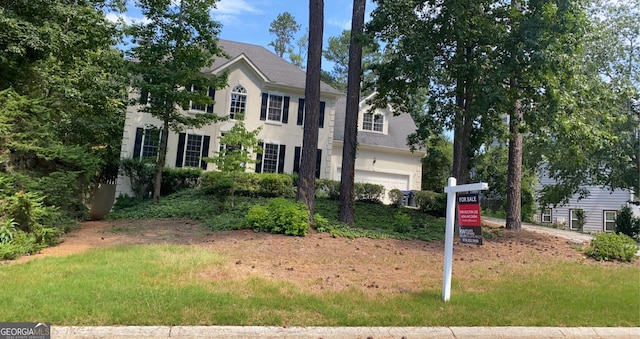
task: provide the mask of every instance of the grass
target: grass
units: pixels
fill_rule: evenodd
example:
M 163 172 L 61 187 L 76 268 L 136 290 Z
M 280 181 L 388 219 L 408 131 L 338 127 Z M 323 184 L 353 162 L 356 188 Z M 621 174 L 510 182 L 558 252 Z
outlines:
M 414 209 L 399 208 L 375 203 L 356 201 L 355 206 L 355 222 L 354 227 L 349 227 L 338 222 L 339 205 L 338 201 L 325 198 L 316 198 L 316 213 L 328 219 L 330 224 L 329 228 L 321 230 L 331 233 L 336 236 L 348 237 L 352 238 L 357 237 L 435 240 L 443 239 L 444 233 L 445 219 L 431 216 Z M 242 197 L 235 197 L 233 206 L 228 201 L 222 213 L 214 197 L 200 193 L 197 189 L 187 189 L 160 199 L 160 203 L 155 205 L 149 200 L 137 201 L 129 204 L 120 202 L 115 205 L 114 210 L 108 217 L 112 219 L 176 218 L 184 218 L 200 220 L 214 231 L 244 228 L 244 218 L 250 208 L 257 204 L 266 204 L 268 198 Z
M 441 284 L 427 285 L 419 292 L 396 295 L 368 295 L 355 289 L 339 292 L 308 292 L 293 283 L 256 278 L 236 279 L 225 278 L 225 272 L 236 269 L 231 260 L 201 247 L 170 245 L 144 245 L 99 249 L 65 257 L 49 257 L 30 261 L 24 264 L 0 266 L 0 279 L 3 283 L 0 296 L 3 321 L 49 321 L 57 325 L 262 325 L 285 326 L 600 326 L 639 326 L 640 297 L 638 287 L 638 269 L 631 266 L 608 266 L 558 261 L 534 263 L 530 266 L 499 267 L 500 275 L 491 270 L 468 272 L 454 271 L 451 302 L 441 302 Z M 204 271 L 216 274 L 215 280 L 205 275 Z

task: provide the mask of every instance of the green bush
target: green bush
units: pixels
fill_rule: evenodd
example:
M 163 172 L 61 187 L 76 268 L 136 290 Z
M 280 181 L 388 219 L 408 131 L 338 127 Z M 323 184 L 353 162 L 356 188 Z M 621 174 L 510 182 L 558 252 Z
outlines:
M 602 233 L 598 234 L 591 242 L 589 247 L 585 248 L 585 254 L 598 260 L 608 261 L 617 260 L 629 262 L 633 260 L 638 249 L 635 244 L 635 241 L 630 237 L 624 234 L 608 233 Z
M 226 202 L 231 195 L 234 184 L 233 180 L 225 173 L 221 172 L 204 172 L 200 179 L 201 182 L 200 189 L 204 194 L 213 195 L 218 201 L 220 211 L 224 211 Z
M 264 173 L 258 176 L 258 195 L 264 197 L 291 197 L 294 195 L 293 182 L 291 175 L 272 173 Z
M 373 202 L 380 203 L 383 198 L 385 189 L 384 186 L 375 184 L 367 183 L 354 183 L 354 189 L 355 199 L 360 201 Z
M 199 179 L 203 172 L 201 168 L 164 168 L 163 172 L 161 190 L 161 195 L 168 195 L 184 189 L 198 187 Z
M 149 160 L 130 159 L 122 159 L 120 166 L 121 173 L 130 179 L 131 187 L 135 197 L 142 198 L 148 197 L 151 195 L 153 188 L 153 184 L 155 169 L 154 163 Z
M 397 189 L 393 189 L 388 192 L 389 199 L 391 200 L 392 204 L 398 207 L 402 206 L 402 201 L 404 197 L 404 193 L 401 190 Z
M 616 218 L 615 225 L 615 229 L 616 233 L 621 233 L 626 235 L 634 239 L 638 239 L 640 235 L 640 218 L 635 218 L 632 211 L 630 207 L 624 206 L 619 212 Z
M 6 219 L 0 223 L 0 244 L 7 244 L 12 242 L 17 230 L 16 226 L 19 225 L 13 220 L 15 219 Z
M 416 204 L 420 210 L 431 215 L 441 217 L 446 215 L 447 195 L 446 193 L 438 193 L 431 191 L 415 191 L 415 198 Z
M 234 182 L 234 189 L 235 194 L 242 196 L 246 196 L 253 197 L 257 196 L 259 188 L 259 177 L 260 175 L 254 172 L 234 172 L 229 174 L 232 178 Z
M 339 200 L 340 188 L 340 182 L 338 181 L 327 179 L 317 179 L 315 182 L 315 187 L 316 191 L 319 191 L 327 195 L 329 199 L 335 200 Z
M 305 205 L 301 203 L 292 202 L 283 198 L 273 198 L 265 205 L 256 205 L 250 208 L 245 219 L 245 225 L 257 231 L 262 231 L 266 232 L 298 236 L 302 236 L 306 235 L 309 227 L 309 212 Z

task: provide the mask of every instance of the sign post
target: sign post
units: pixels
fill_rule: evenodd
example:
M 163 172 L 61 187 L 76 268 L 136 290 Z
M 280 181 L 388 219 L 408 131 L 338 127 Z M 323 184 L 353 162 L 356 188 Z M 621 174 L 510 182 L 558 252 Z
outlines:
M 476 183 L 457 186 L 457 179 L 451 176 L 448 180 L 448 185 L 443 189 L 447 194 L 446 226 L 445 241 L 445 253 L 443 273 L 443 283 L 442 294 L 444 302 L 449 301 L 450 297 L 451 284 L 452 266 L 453 242 L 454 232 L 456 201 L 456 194 L 459 192 L 463 192 L 484 190 L 488 189 L 488 183 Z

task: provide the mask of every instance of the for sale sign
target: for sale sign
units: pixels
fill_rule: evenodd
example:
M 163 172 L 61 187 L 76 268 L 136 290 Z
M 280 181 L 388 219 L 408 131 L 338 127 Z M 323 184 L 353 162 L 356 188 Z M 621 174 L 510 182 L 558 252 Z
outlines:
M 482 245 L 482 240 L 481 219 L 479 199 L 478 194 L 461 194 L 457 196 L 458 206 L 458 220 L 460 237 L 460 241 L 463 243 Z

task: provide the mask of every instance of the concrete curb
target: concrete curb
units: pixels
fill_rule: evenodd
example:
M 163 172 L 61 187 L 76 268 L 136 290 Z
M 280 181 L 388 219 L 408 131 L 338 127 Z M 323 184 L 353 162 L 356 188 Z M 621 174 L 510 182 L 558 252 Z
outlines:
M 635 339 L 640 338 L 640 327 L 301 327 L 249 326 L 99 326 L 95 327 L 75 326 L 52 326 L 51 338 L 55 339 L 60 338 L 108 338 L 112 339 L 123 338 L 242 338 L 314 338 L 331 339 L 354 338 L 433 338 L 456 339 L 503 338 L 561 338 L 586 339 L 598 338 Z

